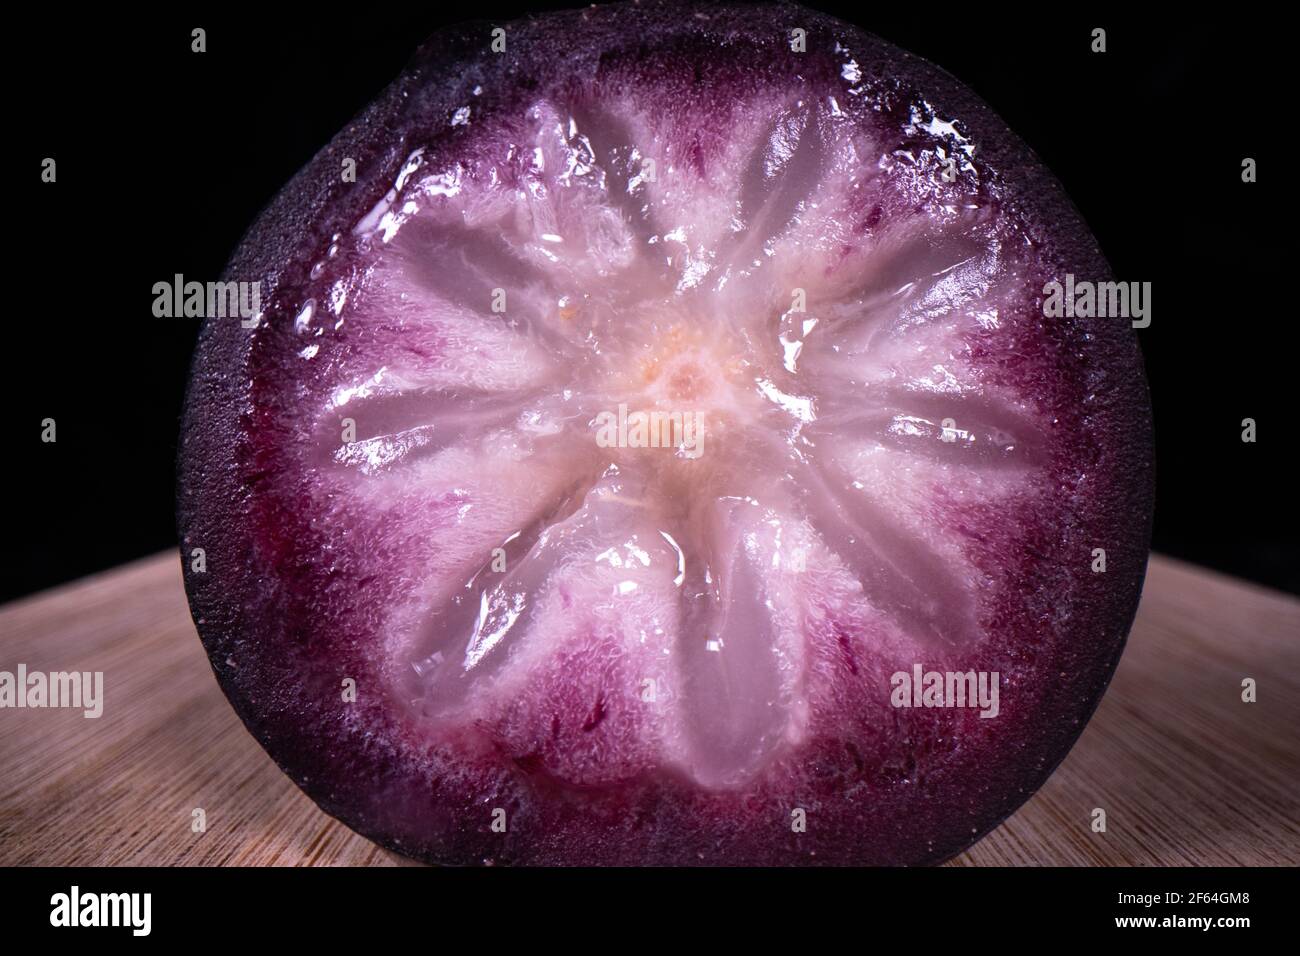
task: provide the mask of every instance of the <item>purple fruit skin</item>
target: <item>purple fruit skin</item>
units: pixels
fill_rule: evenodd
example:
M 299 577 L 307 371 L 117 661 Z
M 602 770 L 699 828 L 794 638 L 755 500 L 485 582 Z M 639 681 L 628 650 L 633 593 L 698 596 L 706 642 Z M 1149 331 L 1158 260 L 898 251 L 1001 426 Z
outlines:
M 1056 683 L 1033 728 L 1015 729 L 1000 754 L 960 753 L 947 765 L 948 778 L 904 798 L 892 789 L 866 812 L 850 812 L 834 800 L 844 769 L 843 754 L 825 756 L 825 792 L 792 794 L 816 825 L 794 836 L 783 796 L 758 790 L 744 798 L 700 794 L 674 781 L 604 799 L 546 792 L 547 783 L 500 767 L 475 777 L 489 792 L 471 792 L 450 777 L 429 776 L 441 763 L 417 760 L 382 734 L 361 740 L 338 703 L 338 669 L 293 666 L 311 646 L 311 621 L 291 609 L 292 574 L 272 564 L 255 537 L 259 449 L 248 433 L 256 418 L 250 360 L 254 336 L 232 321 L 208 321 L 201 332 L 184 413 L 178 476 L 177 516 L 183 554 L 203 546 L 209 572 L 185 574 L 192 613 L 218 682 L 249 730 L 288 775 L 328 813 L 385 847 L 432 863 L 842 865 L 936 864 L 964 850 L 1008 816 L 1041 786 L 1081 733 L 1115 670 L 1134 616 L 1144 578 L 1153 506 L 1152 424 L 1141 355 L 1127 322 L 1073 318 L 1071 334 L 1094 337 L 1083 376 L 1097 397 L 1088 418 L 1111 442 L 1076 452 L 1093 459 L 1097 485 L 1089 491 L 1082 537 L 1107 543 L 1108 572 L 1076 575 L 1073 633 L 1092 637 L 1058 651 L 1049 668 Z M 946 72 L 839 21 L 791 4 L 709 8 L 707 21 L 675 2 L 592 8 L 509 24 L 510 51 L 485 58 L 482 25 L 441 30 L 418 51 L 407 71 L 293 178 L 256 221 L 229 262 L 224 279 L 263 283 L 263 302 L 306 281 L 313 252 L 348 227 L 386 193 L 406 157 L 419 145 L 454 150 L 454 142 L 423 140 L 479 84 L 483 111 L 509 107 L 514 76 L 549 75 L 562 49 L 570 76 L 594 70 L 613 52 L 671 36 L 668 56 L 689 58 L 700 43 L 757 53 L 733 58 L 735 69 L 776 70 L 790 25 L 808 30 L 807 70 L 839 70 L 829 52 L 837 39 L 855 52 L 866 83 L 893 79 L 873 72 L 905 62 L 903 82 L 963 121 L 987 168 L 999 171 L 1007 207 L 1031 210 L 1026 222 L 1052 225 L 1031 237 L 1063 272 L 1109 278 L 1110 269 L 1060 184 L 989 108 Z M 492 833 L 482 806 L 510 808 L 509 833 Z M 337 172 L 344 157 L 356 159 L 357 183 L 343 184 Z M 1032 570 L 1043 558 L 1027 552 L 1002 557 Z M 267 324 L 292 322 L 271 305 Z

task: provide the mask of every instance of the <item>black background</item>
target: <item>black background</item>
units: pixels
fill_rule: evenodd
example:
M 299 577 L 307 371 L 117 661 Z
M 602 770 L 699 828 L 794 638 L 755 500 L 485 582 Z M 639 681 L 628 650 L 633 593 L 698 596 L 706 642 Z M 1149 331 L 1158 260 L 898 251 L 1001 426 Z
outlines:
M 5 468 L 6 508 L 0 599 L 21 595 L 174 545 L 173 488 L 178 417 L 198 320 L 153 318 L 151 285 L 181 272 L 187 279 L 214 280 L 252 218 L 292 175 L 399 72 L 416 45 L 436 26 L 472 16 L 498 22 L 546 5 L 487 2 L 451 14 L 427 9 L 314 6 L 299 12 L 193 10 L 128 19 L 76 16 L 53 4 L 31 11 L 27 28 L 11 33 L 7 55 L 24 79 L 12 83 L 10 127 L 21 147 L 5 151 L 13 198 L 4 336 L 12 449 Z M 817 3 L 954 73 L 992 105 L 1062 180 L 1122 280 L 1153 282 L 1153 323 L 1141 336 L 1155 408 L 1158 484 L 1155 549 L 1300 594 L 1291 502 L 1296 339 L 1295 278 L 1281 241 L 1295 218 L 1294 165 L 1281 138 L 1291 136 L 1293 83 L 1283 83 L 1285 32 L 1253 9 L 1234 19 L 1201 20 L 1125 10 L 990 12 L 915 4 L 892 9 Z M 1243 185 L 1239 166 L 1246 155 L 1258 159 L 1261 182 Z M 40 160 L 49 155 L 58 161 L 58 183 L 40 183 Z M 190 53 L 190 29 L 207 29 L 208 53 Z M 1089 52 L 1091 29 L 1107 28 L 1108 53 Z M 57 419 L 58 443 L 40 442 L 40 421 Z M 1258 421 L 1258 443 L 1239 440 L 1244 416 Z

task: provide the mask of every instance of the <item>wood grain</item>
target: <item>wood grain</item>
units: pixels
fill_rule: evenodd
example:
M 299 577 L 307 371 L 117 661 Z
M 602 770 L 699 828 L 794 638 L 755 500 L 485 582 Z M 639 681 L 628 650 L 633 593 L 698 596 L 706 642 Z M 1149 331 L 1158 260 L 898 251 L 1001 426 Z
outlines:
M 91 720 L 72 710 L 0 709 L 0 865 L 400 865 L 405 862 L 324 815 L 283 775 L 242 727 L 215 683 L 187 612 L 177 556 L 169 552 L 0 608 L 0 669 L 104 671 L 106 700 L 103 717 Z M 1300 854 L 1300 601 L 1167 559 L 1154 558 L 1129 647 L 1100 709 L 1065 762 L 1023 809 L 951 865 L 1296 865 Z M 1097 806 L 1107 810 L 1107 833 L 1092 833 L 1089 816 Z M 1242 678 L 1258 681 L 1258 703 L 1241 702 Z M 205 809 L 207 832 L 191 832 L 192 809 Z

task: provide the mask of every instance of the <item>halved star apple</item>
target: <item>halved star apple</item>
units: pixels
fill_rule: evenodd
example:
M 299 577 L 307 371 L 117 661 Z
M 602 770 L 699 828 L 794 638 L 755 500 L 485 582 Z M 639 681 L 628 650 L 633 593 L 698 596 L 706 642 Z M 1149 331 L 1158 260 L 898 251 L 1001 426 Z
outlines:
M 1043 286 L 1066 275 L 1105 280 L 1108 267 L 1061 187 L 990 109 L 948 74 L 853 27 L 802 8 L 639 3 L 593 8 L 504 25 L 450 29 L 428 41 L 406 72 L 282 190 L 235 253 L 226 278 L 261 283 L 264 308 L 253 330 L 232 319 L 209 320 L 201 334 L 185 413 L 178 507 L 184 553 L 203 548 L 207 569 L 185 578 L 196 622 L 220 684 L 255 738 L 322 808 L 383 845 L 431 862 L 539 864 L 915 864 L 939 861 L 965 848 L 1028 799 L 1076 740 L 1116 666 L 1143 582 L 1152 507 L 1151 417 L 1136 336 L 1122 319 L 1044 317 Z M 992 679 L 998 707 L 942 706 L 895 690 L 917 670 Z

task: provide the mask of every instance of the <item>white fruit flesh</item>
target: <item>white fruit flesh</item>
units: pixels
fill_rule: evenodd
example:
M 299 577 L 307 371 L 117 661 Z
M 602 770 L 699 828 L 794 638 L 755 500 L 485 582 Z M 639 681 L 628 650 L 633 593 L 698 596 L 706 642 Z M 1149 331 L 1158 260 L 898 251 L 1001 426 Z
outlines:
M 514 121 L 483 129 L 476 160 L 435 168 L 415 154 L 386 200 L 339 242 L 356 265 L 302 307 L 299 355 L 331 383 L 313 416 L 314 480 L 331 517 L 354 529 L 347 545 L 382 567 L 399 596 L 374 623 L 389 691 L 408 707 L 412 724 L 431 738 L 486 726 L 507 742 L 573 735 L 547 758 L 556 777 L 592 787 L 648 772 L 676 772 L 710 789 L 742 785 L 843 701 L 808 644 L 827 615 L 855 621 L 855 654 L 938 661 L 984 639 L 977 595 L 986 586 L 938 499 L 1002 507 L 1035 494 L 1051 426 L 1033 399 L 989 372 L 972 341 L 1007 322 L 1028 322 L 1028 245 L 979 189 L 978 173 L 961 152 L 897 150 L 871 139 L 834 98 L 795 100 L 754 90 L 731 114 L 732 130 L 705 163 L 689 161 L 667 120 L 626 99 L 597 110 L 542 100 Z M 602 441 L 601 424 L 641 412 L 696 426 L 640 443 L 634 426 Z M 355 422 L 353 441 L 338 440 L 345 418 Z

